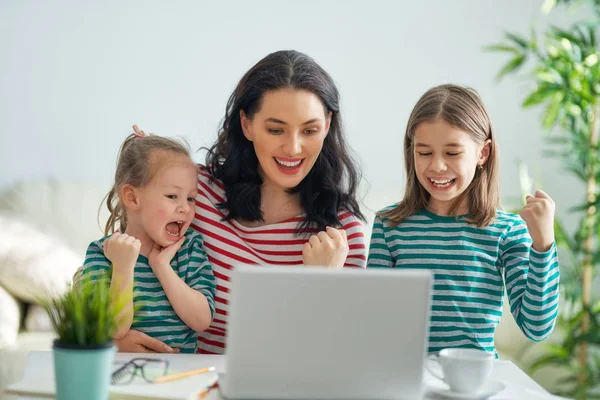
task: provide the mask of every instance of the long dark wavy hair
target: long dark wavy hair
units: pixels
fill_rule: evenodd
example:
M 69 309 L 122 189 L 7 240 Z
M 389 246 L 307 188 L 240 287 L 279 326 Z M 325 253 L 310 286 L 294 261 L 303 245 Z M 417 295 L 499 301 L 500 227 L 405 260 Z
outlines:
M 343 132 L 339 101 L 339 93 L 330 75 L 311 58 L 297 51 L 288 50 L 271 53 L 254 65 L 242 78 L 228 100 L 225 116 L 216 141 L 206 154 L 206 167 L 213 177 L 223 181 L 227 201 L 219 206 L 229 211 L 225 219 L 242 218 L 249 221 L 263 221 L 260 189 L 263 181 L 259 173 L 259 163 L 252 143 L 244 136 L 241 124 L 240 109 L 250 119 L 259 111 L 264 93 L 268 91 L 289 88 L 311 91 L 321 99 L 326 113 L 332 114 L 330 127 L 321 152 L 311 170 L 298 186 L 289 189 L 289 193 L 297 193 L 306 216 L 305 220 L 298 226 L 297 233 L 303 233 L 309 228 L 324 229 L 328 226 L 341 227 L 338 215 L 339 210 L 346 210 L 364 221 L 356 196 L 357 187 L 361 176 L 356 162 L 351 155 Z

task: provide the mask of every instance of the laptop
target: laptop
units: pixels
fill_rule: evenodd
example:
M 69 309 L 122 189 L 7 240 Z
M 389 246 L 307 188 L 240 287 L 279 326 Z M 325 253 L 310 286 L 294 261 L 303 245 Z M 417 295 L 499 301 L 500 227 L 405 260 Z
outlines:
M 356 269 L 333 269 L 310 267 L 273 267 L 241 266 L 236 268 L 232 276 L 226 354 L 226 372 L 219 380 L 222 396 L 231 399 L 390 399 L 413 400 L 422 398 L 423 363 L 426 356 L 432 277 L 430 271 L 422 270 Z

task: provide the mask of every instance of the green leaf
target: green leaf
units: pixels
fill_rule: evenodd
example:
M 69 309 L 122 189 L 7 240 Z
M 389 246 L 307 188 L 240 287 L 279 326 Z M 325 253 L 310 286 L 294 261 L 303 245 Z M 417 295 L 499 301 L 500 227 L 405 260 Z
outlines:
M 567 351 L 563 349 L 559 352 L 553 351 L 549 347 L 549 353 L 539 358 L 534 362 L 532 364 L 529 369 L 530 374 L 534 374 L 538 370 L 543 367 L 547 366 L 554 365 L 562 366 L 569 365 L 569 355 Z
M 519 162 L 518 166 L 519 178 L 519 185 L 521 193 L 521 202 L 523 206 L 525 203 L 525 196 L 533 192 L 533 188 L 534 186 L 533 181 L 529 173 L 527 164 L 523 162 Z
M 496 78 L 498 80 L 502 79 L 504 76 L 514 71 L 520 67 L 524 62 L 526 58 L 525 57 L 524 55 L 519 55 L 515 57 L 504 66 L 498 74 Z
M 591 67 L 592 67 L 598 63 L 598 60 L 599 58 L 597 53 L 592 53 L 585 58 L 584 62 L 586 66 Z
M 556 84 L 561 85 L 563 81 L 562 77 L 557 71 L 544 68 L 535 72 L 535 75 L 538 80 L 542 82 Z M 555 88 L 560 90 L 560 87 Z
M 545 0 L 541 8 L 542 12 L 546 14 L 549 14 L 552 9 L 556 6 L 557 1 L 555 0 Z
M 568 113 L 575 117 L 579 117 L 581 114 L 581 108 L 579 105 L 572 103 L 568 103 L 570 104 L 566 104 L 566 109 Z
M 588 38 L 589 44 L 591 48 L 595 48 L 596 46 L 596 26 L 592 25 L 588 25 L 587 27 L 588 33 Z
M 590 206 L 594 206 L 594 203 L 590 203 L 586 202 L 587 203 L 580 204 L 576 206 L 570 208 L 569 211 L 574 212 L 586 211 Z
M 526 51 L 529 47 L 527 40 L 518 35 L 513 33 L 507 32 L 505 34 L 508 39 L 512 41 L 520 47 Z
M 524 107 L 529 107 L 541 103 L 549 97 L 554 95 L 558 92 L 555 87 L 548 85 L 544 85 L 539 87 L 527 97 L 524 101 L 522 105 Z
M 546 108 L 543 115 L 542 120 L 543 127 L 547 130 L 551 129 L 556 123 L 560 114 L 561 108 L 561 101 L 552 101 Z
M 556 26 L 552 26 L 550 29 L 550 35 L 559 40 L 564 47 L 568 50 L 570 50 L 566 47 L 572 47 L 574 46 L 581 47 L 585 46 L 585 42 L 575 36 L 571 33 Z
M 572 252 L 575 247 L 573 243 L 572 243 L 570 238 L 566 230 L 560 220 L 556 218 L 554 224 L 554 228 L 557 245 L 566 247 Z
M 507 52 L 515 54 L 519 54 L 521 52 L 516 47 L 504 44 L 495 44 L 497 45 L 492 45 L 484 47 L 484 51 L 493 52 Z

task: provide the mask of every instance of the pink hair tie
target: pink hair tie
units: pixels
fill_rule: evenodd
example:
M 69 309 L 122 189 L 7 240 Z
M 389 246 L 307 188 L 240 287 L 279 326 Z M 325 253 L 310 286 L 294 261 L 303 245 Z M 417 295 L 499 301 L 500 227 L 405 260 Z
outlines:
M 140 138 L 145 137 L 150 135 L 144 133 L 144 132 L 139 129 L 137 125 L 133 125 L 133 129 L 134 131 L 133 133 L 135 136 L 136 137 Z

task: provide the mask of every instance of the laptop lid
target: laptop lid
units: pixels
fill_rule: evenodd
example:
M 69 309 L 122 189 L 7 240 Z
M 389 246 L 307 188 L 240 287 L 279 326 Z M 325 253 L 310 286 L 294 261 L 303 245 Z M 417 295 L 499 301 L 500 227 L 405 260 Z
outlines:
M 422 395 L 423 361 L 426 355 L 432 275 L 426 270 L 336 269 L 297 267 L 241 267 L 236 268 L 232 277 L 230 309 L 227 336 L 227 372 L 222 385 L 222 392 L 227 398 L 268 399 L 417 399 Z

